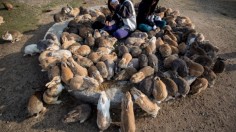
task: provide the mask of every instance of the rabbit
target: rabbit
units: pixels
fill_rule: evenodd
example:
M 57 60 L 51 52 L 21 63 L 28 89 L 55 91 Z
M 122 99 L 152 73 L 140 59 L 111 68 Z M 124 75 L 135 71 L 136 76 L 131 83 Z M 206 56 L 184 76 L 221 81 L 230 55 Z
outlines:
M 130 53 L 125 53 L 122 57 L 122 58 L 119 62 L 119 64 L 118 64 L 120 68 L 127 68 L 128 64 L 132 59 L 132 57 Z
M 119 46 L 118 47 L 118 51 L 117 49 L 118 53 L 118 55 L 117 53 L 118 57 L 122 57 L 124 55 L 122 54 L 129 53 L 129 51 L 128 47 L 123 44 Z M 132 54 L 131 53 L 131 55 L 132 55 Z
M 166 99 L 168 95 L 168 93 L 165 83 L 163 83 L 163 81 L 159 78 L 161 77 L 156 76 L 153 80 L 153 89 L 152 94 L 156 102 L 157 101 L 159 103 L 160 103 Z
M 74 55 L 75 55 L 77 51 L 81 46 L 81 44 L 79 43 L 75 43 L 71 45 L 66 49 L 68 50 Z
M 155 36 L 153 37 L 149 40 L 148 46 L 144 49 L 146 50 L 146 54 L 155 54 L 156 52 L 156 37 Z
M 72 57 L 72 53 L 68 50 L 58 50 L 54 51 L 50 51 L 48 54 L 49 57 L 53 57 L 59 60 L 62 60 L 62 58 L 67 58 Z
M 117 59 L 117 54 L 114 52 L 110 53 L 112 54 L 106 54 L 101 57 L 100 61 L 106 61 L 107 60 L 112 61 L 116 61 Z
M 95 29 L 93 35 L 94 39 L 100 38 L 101 36 L 101 34 L 98 29 Z
M 181 77 L 185 77 L 189 74 L 189 70 L 187 66 L 186 62 L 179 58 L 174 60 L 173 60 L 170 67 L 172 71 L 179 73 L 177 74 L 180 75 Z
M 82 104 L 76 107 L 64 116 L 63 121 L 65 123 L 70 123 L 80 121 L 78 122 L 82 123 L 87 120 L 90 116 L 92 112 L 92 109 L 90 105 L 86 104 Z
M 134 132 L 136 131 L 135 120 L 134 112 L 133 107 L 133 103 L 131 95 L 129 92 L 126 92 L 122 99 L 121 106 L 121 131 L 124 132 Z
M 0 16 L 0 25 L 4 23 L 6 22 L 4 21 L 2 16 Z
M 64 86 L 60 83 L 52 87 L 47 89 L 44 93 L 43 95 L 43 99 L 46 104 L 59 104 L 63 101 L 59 100 L 58 99 L 58 98 L 60 94 L 64 88 Z
M 84 90 L 81 88 L 84 82 L 83 77 L 78 75 L 75 75 L 70 81 L 69 85 L 71 90 Z
M 155 26 L 156 29 L 152 30 L 148 32 L 147 31 L 148 37 L 149 38 L 155 37 L 155 35 L 159 32 L 160 32 L 161 29 L 160 28 Z
M 109 33 L 108 32 L 104 30 L 100 30 L 101 37 L 108 37 L 109 35 Z
M 67 14 L 70 16 L 75 17 L 79 15 L 80 13 L 80 9 L 78 8 L 72 8 L 71 6 L 67 5 L 67 6 L 70 10 L 71 11 Z
M 86 38 L 88 33 L 93 33 L 93 29 L 90 27 L 88 27 L 84 25 L 80 25 L 79 28 L 79 36 L 83 38 Z
M 99 127 L 100 131 L 103 131 L 107 129 L 110 125 L 112 121 L 111 119 L 109 109 L 110 111 L 110 100 L 106 94 L 105 91 L 102 91 L 99 98 L 97 106 L 97 121 L 98 129 Z
M 125 44 L 128 45 L 141 46 L 142 43 L 145 43 L 145 40 L 141 38 L 132 37 L 128 37 L 125 41 Z
M 130 53 L 134 59 L 135 58 L 137 57 L 138 58 L 142 52 L 142 49 L 140 47 L 136 46 L 132 46 L 130 49 Z
M 33 117 L 38 118 L 40 113 L 41 114 L 42 114 L 46 112 L 46 107 L 43 106 L 42 97 L 42 93 L 40 91 L 36 91 L 29 99 L 28 103 L 27 108 L 29 115 L 30 116 L 35 116 Z
M 68 60 L 68 64 L 70 67 L 74 75 L 87 76 L 88 74 L 88 73 L 87 69 L 78 64 L 72 57 L 69 57 Z
M 164 58 L 169 56 L 173 53 L 172 52 L 171 48 L 169 44 L 164 44 L 160 46 L 159 49 L 160 54 L 161 52 L 162 57 L 164 57 Z
M 114 61 L 110 60 L 105 60 L 104 63 L 105 63 L 108 70 L 108 75 L 107 80 L 111 80 L 111 79 L 114 75 L 115 65 Z
M 69 19 L 69 15 L 68 14 L 69 12 L 67 7 L 63 7 L 59 13 L 54 14 L 53 19 L 55 20 L 53 21 L 57 23 L 60 22 L 65 21 Z
M 50 46 L 51 48 L 54 44 L 54 41 L 50 39 L 45 39 L 47 40 L 40 40 L 37 44 L 37 48 L 40 52 L 50 49 Z
M 93 78 L 86 76 L 84 77 L 83 78 L 83 85 L 81 87 L 82 89 L 80 90 L 89 89 L 95 89 L 99 87 L 99 84 L 97 80 Z
M 207 54 L 205 50 L 204 52 L 204 49 L 200 47 L 198 43 L 197 42 L 193 42 L 191 45 L 189 50 L 190 54 L 195 55 L 195 54 L 199 55 L 203 55 L 206 56 Z
M 48 71 L 48 74 L 49 80 L 52 80 L 45 85 L 45 86 L 49 88 L 50 88 L 56 85 L 57 84 L 61 83 L 61 73 L 60 69 L 58 65 L 56 65 L 51 67 L 50 67 Z
M 106 65 L 103 61 L 99 61 L 96 65 L 96 66 L 98 70 L 102 76 L 103 78 L 107 78 L 108 76 L 108 69 Z
M 138 69 L 140 69 L 139 63 L 139 59 L 137 58 L 133 58 L 129 63 L 127 67 Z
M 154 54 L 149 54 L 148 57 L 148 65 L 152 67 L 153 69 L 154 67 L 154 72 L 158 72 L 158 59 L 156 55 Z
M 176 36 L 172 33 L 172 31 L 169 30 L 165 30 L 165 35 L 167 35 L 166 37 L 169 39 L 169 38 L 174 41 L 177 42 L 177 39 Z M 167 36 L 168 36 L 168 37 Z
M 202 76 L 203 78 L 207 79 L 208 83 L 209 88 L 210 87 L 213 87 L 215 83 L 216 79 L 217 75 L 216 77 L 215 71 L 214 73 L 209 67 L 204 66 L 204 72 Z
M 88 59 L 90 59 L 93 63 L 97 63 L 99 60 L 100 62 L 100 60 L 103 55 L 101 53 L 97 52 L 92 52 L 88 55 Z
M 132 76 L 130 80 L 132 83 L 138 83 L 142 81 L 143 79 L 154 74 L 154 69 L 152 67 L 148 66 L 147 66 L 143 68 L 136 73 L 132 75 Z
M 95 78 L 101 85 L 102 81 L 103 83 L 104 81 L 103 77 L 99 71 L 96 66 L 91 66 L 90 68 L 89 66 L 88 72 L 89 76 Z
M 178 90 L 177 97 L 178 95 L 178 94 L 182 96 L 183 97 L 187 97 L 185 96 L 189 93 L 190 89 L 190 86 L 187 81 L 183 78 L 177 75 L 172 75 L 172 79 L 176 84 L 178 86 Z
M 51 52 L 49 51 L 45 51 L 41 53 L 39 57 L 39 60 L 40 64 L 39 65 L 41 66 L 42 70 L 40 71 L 46 71 L 52 66 L 56 65 L 59 61 L 57 58 L 48 56 L 48 54 Z
M 83 7 L 84 6 L 81 6 L 79 7 L 80 11 L 80 15 L 87 14 L 89 13 L 88 9 Z
M 116 75 L 114 79 L 117 81 L 125 81 L 130 79 L 132 75 L 136 73 L 137 71 L 135 68 L 129 67 L 125 69 L 124 69 L 117 74 Z
M 225 59 L 218 57 L 213 67 L 214 74 L 215 73 L 220 73 L 224 72 L 226 66 L 225 61 Z
M 53 33 L 48 33 L 45 38 L 46 40 L 49 39 L 53 40 L 54 42 L 54 44 L 56 44 L 60 46 L 60 43 L 58 37 Z
M 156 40 L 156 47 L 158 50 L 160 46 L 164 44 L 163 39 L 162 41 L 161 37 L 158 37 Z
M 177 47 L 170 45 L 172 53 L 173 54 L 179 54 L 179 50 L 178 47 Z
M 86 56 L 90 54 L 91 50 L 91 48 L 87 45 L 81 45 L 78 50 L 77 50 L 75 54 L 81 55 L 82 56 Z
M 85 57 L 78 55 L 74 55 L 73 58 L 75 58 L 76 62 L 83 67 L 88 68 L 93 65 L 93 62 L 89 59 Z
M 167 96 L 166 100 L 167 102 L 170 98 L 171 99 L 175 98 L 178 94 L 177 95 L 178 91 L 178 87 L 176 83 L 170 78 L 168 77 L 163 77 L 165 78 L 161 78 L 161 80 L 166 86 L 166 88 L 168 92 L 168 98 Z
M 179 53 L 183 55 L 186 53 L 187 49 L 187 45 L 183 42 L 179 44 L 178 47 Z
M 140 68 L 144 68 L 144 67 L 148 66 L 148 59 L 147 55 L 143 54 L 142 53 L 139 57 L 139 66 Z
M 114 49 L 103 47 L 99 47 L 97 50 L 97 52 L 101 53 L 102 55 L 106 55 L 110 54 L 113 50 Z
M 13 9 L 13 5 L 9 2 L 5 2 L 7 1 L 1 3 L 3 4 L 3 5 L 6 10 L 12 10 Z
M 32 44 L 25 46 L 24 51 L 24 55 L 22 56 L 31 55 L 32 56 L 38 53 L 40 53 L 39 49 L 37 48 L 37 44 Z
M 154 83 L 153 78 L 155 77 L 152 76 L 148 76 L 150 77 L 147 77 L 139 83 L 137 89 L 138 87 L 138 91 L 139 90 L 146 95 L 146 96 L 151 97 L 153 89 L 153 81 Z
M 144 40 L 148 38 L 148 34 L 144 32 L 134 31 L 136 32 L 134 32 L 129 36 L 132 37 L 139 38 L 144 39 Z
M 189 70 L 189 75 L 192 76 L 198 77 L 202 75 L 204 71 L 204 69 L 202 65 L 193 61 L 187 57 L 185 55 L 183 58 L 187 65 Z
M 198 94 L 204 90 L 206 90 L 207 86 L 208 86 L 208 82 L 207 79 L 203 78 L 198 78 L 191 84 L 190 88 L 190 92 L 189 93 L 193 95 L 197 95 Z
M 23 36 L 23 34 L 16 30 L 8 30 L 10 31 L 5 31 L 2 35 L 2 39 L 4 40 L 11 41 L 11 43 L 16 43 L 14 42 L 20 41 Z
M 65 58 L 63 58 L 61 62 L 61 79 L 64 83 L 68 85 L 70 82 L 70 81 L 74 76 L 74 74 L 68 65 L 67 59 Z
M 85 44 L 91 47 L 95 45 L 95 39 L 92 35 L 91 33 L 88 33 L 86 38 L 85 39 Z
M 178 55 L 179 54 L 173 54 L 169 56 L 164 59 L 164 67 L 166 68 L 170 68 L 172 63 L 174 60 L 179 58 Z
M 158 112 L 160 109 L 160 107 L 155 103 L 150 100 L 149 99 L 147 96 L 140 91 L 134 87 L 130 90 L 130 91 L 133 96 L 134 99 L 136 104 L 138 104 L 142 109 L 153 117 L 155 118 L 157 116 Z
M 210 57 L 203 55 L 198 55 L 194 58 L 192 59 L 197 63 L 201 64 L 203 66 L 211 67 L 213 65 L 213 61 Z
M 61 40 L 62 38 L 62 49 L 68 49 L 72 44 L 76 43 L 75 39 L 73 38 L 70 39 L 70 41 L 67 37 L 67 36 L 62 35 Z
M 177 47 L 178 45 L 177 40 L 175 41 L 171 39 L 168 35 L 164 35 L 163 38 L 164 41 L 170 45 Z

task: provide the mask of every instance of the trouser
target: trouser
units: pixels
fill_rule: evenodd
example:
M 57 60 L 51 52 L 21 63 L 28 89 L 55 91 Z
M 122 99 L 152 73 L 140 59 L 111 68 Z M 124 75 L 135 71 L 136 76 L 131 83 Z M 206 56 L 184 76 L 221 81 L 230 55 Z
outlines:
M 111 34 L 118 39 L 121 39 L 127 37 L 129 35 L 129 31 L 125 29 L 120 28 L 116 25 L 115 24 L 111 26 L 105 26 L 103 29 L 109 33 L 110 34 Z
M 153 27 L 147 24 L 142 23 L 138 25 L 138 29 L 142 31 L 147 32 L 151 31 L 153 28 Z M 163 21 L 154 21 L 155 25 L 158 27 L 162 28 L 166 26 L 166 21 L 162 20 Z

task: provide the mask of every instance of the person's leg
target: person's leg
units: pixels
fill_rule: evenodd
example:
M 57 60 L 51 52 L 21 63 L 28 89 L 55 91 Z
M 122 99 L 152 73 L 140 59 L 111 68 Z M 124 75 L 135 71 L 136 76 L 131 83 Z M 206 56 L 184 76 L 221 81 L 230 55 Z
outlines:
M 144 32 L 148 32 L 152 30 L 152 27 L 146 24 L 139 24 L 138 27 L 138 29 Z
M 116 30 L 113 34 L 113 36 L 117 38 L 117 39 L 121 39 L 127 37 L 129 35 L 129 31 L 128 31 L 124 29 L 120 29 Z
M 162 28 L 166 26 L 166 21 L 164 20 L 160 20 L 162 21 L 158 20 L 156 21 L 155 22 L 156 26 Z
M 106 26 L 102 29 L 110 33 L 116 31 L 118 28 L 119 27 L 115 24 L 111 26 Z

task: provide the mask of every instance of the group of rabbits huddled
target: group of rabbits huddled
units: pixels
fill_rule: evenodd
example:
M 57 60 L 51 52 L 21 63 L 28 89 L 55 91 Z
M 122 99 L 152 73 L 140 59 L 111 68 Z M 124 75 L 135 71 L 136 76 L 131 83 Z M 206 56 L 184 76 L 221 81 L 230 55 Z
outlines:
M 54 15 L 54 20 L 57 22 L 66 20 L 63 15 L 67 15 L 73 11 L 74 19 L 70 21 L 59 39 L 52 33 L 47 34 L 46 39 L 40 41 L 36 44 L 31 45 L 33 48 L 25 46 L 25 54 L 31 54 L 40 53 L 39 60 L 42 71 L 48 71 L 48 76 L 50 81 L 46 84 L 47 88 L 43 95 L 43 101 L 48 104 L 58 104 L 62 102 L 58 98 L 60 94 L 65 87 L 62 85 L 68 85 L 68 91 L 77 90 L 79 91 L 96 89 L 105 81 L 113 80 L 118 81 L 128 81 L 135 86 L 125 93 L 121 101 L 121 123 L 117 123 L 121 126 L 121 131 L 135 131 L 135 120 L 133 108 L 133 100 L 142 109 L 153 117 L 156 117 L 160 107 L 156 104 L 178 97 L 184 97 L 189 94 L 198 94 L 207 88 L 214 85 L 216 78 L 216 73 L 220 73 L 224 71 L 225 67 L 225 61 L 217 56 L 218 48 L 205 39 L 203 34 L 198 32 L 194 29 L 194 25 L 188 17 L 181 16 L 178 11 L 174 11 L 170 8 L 160 7 L 156 10 L 156 14 L 166 21 L 167 25 L 162 29 L 158 28 L 147 33 L 136 30 L 124 41 L 117 42 L 117 39 L 111 36 L 105 31 L 92 28 L 92 23 L 96 21 L 104 22 L 108 10 L 102 7 L 101 10 L 88 10 L 84 8 L 74 8 L 67 6 L 58 14 Z M 100 130 L 105 130 L 113 123 L 110 116 L 110 100 L 105 91 L 102 91 L 97 105 L 97 125 Z M 83 104 L 78 106 L 64 117 L 63 121 L 68 123 L 78 121 L 83 122 L 88 119 L 92 111 L 90 105 Z M 28 110 L 31 115 L 38 114 L 45 111 L 42 101 L 37 98 L 38 92 L 31 96 L 28 106 Z

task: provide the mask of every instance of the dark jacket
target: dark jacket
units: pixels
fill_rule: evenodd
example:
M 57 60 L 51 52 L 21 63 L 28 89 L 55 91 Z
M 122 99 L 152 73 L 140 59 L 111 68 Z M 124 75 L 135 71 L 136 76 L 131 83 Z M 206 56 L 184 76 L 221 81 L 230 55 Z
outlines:
M 140 23 L 151 25 L 149 26 L 154 26 L 154 23 L 147 19 L 148 16 L 153 14 L 157 5 L 159 1 L 160 0 L 142 0 L 139 5 L 138 10 L 137 20 L 137 24 L 142 24 Z

